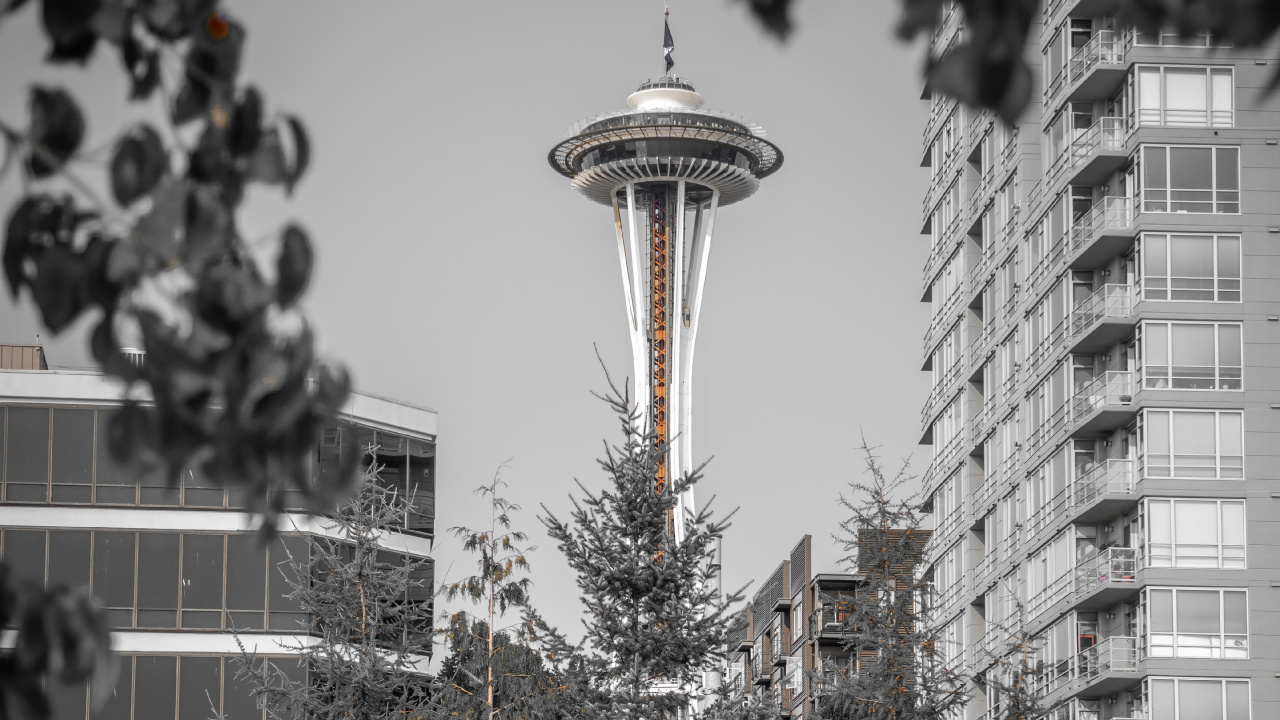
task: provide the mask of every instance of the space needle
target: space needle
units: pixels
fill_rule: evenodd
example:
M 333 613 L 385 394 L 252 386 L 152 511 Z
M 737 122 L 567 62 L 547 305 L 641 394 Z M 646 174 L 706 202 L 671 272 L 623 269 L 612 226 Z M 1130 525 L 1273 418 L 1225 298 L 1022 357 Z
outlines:
M 586 198 L 612 208 L 633 358 L 633 396 L 642 415 L 656 431 L 659 443 L 668 443 L 668 453 L 660 463 L 654 489 L 662 494 L 669 478 L 691 472 L 692 367 L 717 212 L 719 208 L 748 198 L 757 191 L 761 179 L 776 172 L 784 161 L 781 150 L 765 138 L 763 128 L 733 116 L 703 109 L 703 98 L 688 81 L 671 74 L 673 44 L 668 27 L 664 37 L 665 75 L 644 82 L 627 99 L 629 109 L 607 113 L 576 123 L 548 155 L 549 164 Z M 669 530 L 679 542 L 697 513 L 691 489 L 678 498 L 674 516 L 668 519 Z

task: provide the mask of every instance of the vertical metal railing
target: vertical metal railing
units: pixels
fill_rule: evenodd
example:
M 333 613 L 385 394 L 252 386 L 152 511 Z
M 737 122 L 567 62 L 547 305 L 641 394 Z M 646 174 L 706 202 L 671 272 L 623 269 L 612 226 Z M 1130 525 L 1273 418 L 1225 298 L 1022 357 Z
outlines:
M 1134 584 L 1140 563 L 1140 557 L 1138 548 L 1108 548 L 1080 562 L 1076 567 L 1074 589 L 1075 595 L 1081 595 L 1111 584 Z
M 1119 64 L 1123 62 L 1125 40 L 1123 32 L 1110 30 L 1102 30 L 1093 35 L 1087 43 L 1074 53 L 1069 64 L 1070 83 L 1076 83 L 1099 64 Z
M 1071 232 L 1071 253 L 1077 252 L 1093 242 L 1103 230 L 1127 230 L 1133 228 L 1134 218 L 1133 201 L 1130 197 L 1108 196 L 1096 203 L 1089 211 L 1073 222 Z

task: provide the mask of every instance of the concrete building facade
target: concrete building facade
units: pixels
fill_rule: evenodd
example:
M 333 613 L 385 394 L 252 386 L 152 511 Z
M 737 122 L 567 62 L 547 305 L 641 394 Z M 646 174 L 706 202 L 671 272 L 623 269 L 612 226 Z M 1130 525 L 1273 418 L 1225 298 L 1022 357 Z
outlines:
M 934 310 L 923 348 L 934 385 L 922 411 L 923 439 L 935 452 L 924 479 L 936 524 L 925 558 L 936 579 L 945 657 L 975 678 L 968 719 L 997 717 L 1002 702 L 989 681 L 1020 606 L 1047 669 L 1038 680 L 1056 720 L 1259 720 L 1280 716 L 1280 574 L 1275 546 L 1280 536 L 1280 214 L 1280 116 L 1262 94 L 1276 63 L 1264 50 L 1224 47 L 1210 36 L 1142 35 L 1116 25 L 1113 3 L 1096 0 L 1050 0 L 1032 32 L 1033 102 L 1014 127 L 934 95 L 925 133 L 923 165 L 931 169 L 923 232 L 933 241 L 924 274 L 925 298 Z M 955 9 L 932 38 L 938 55 L 964 34 L 963 19 Z
M 235 681 L 236 631 L 251 652 L 281 658 L 277 665 L 287 673 L 302 672 L 281 643 L 306 642 L 309 618 L 288 595 L 286 557 L 307 554 L 304 534 L 330 532 L 306 514 L 292 511 L 281 520 L 282 535 L 264 546 L 237 492 L 213 485 L 194 471 L 184 472 L 179 487 L 115 466 L 107 449 L 107 418 L 120 401 L 122 386 L 96 372 L 47 368 L 41 349 L 3 346 L 0 352 L 0 553 L 16 575 L 46 586 L 86 586 L 103 604 L 113 631 L 113 647 L 122 660 L 114 691 L 103 706 L 91 713 L 87 688 L 50 688 L 57 720 L 204 720 L 218 711 L 229 719 L 264 718 L 248 689 Z M 338 461 L 343 435 L 355 432 L 362 448 L 374 448 L 382 481 L 412 495 L 414 501 L 402 527 L 387 529 L 388 551 L 429 558 L 434 537 L 436 411 L 354 392 L 339 424 L 326 428 L 315 453 L 315 473 Z M 431 603 L 434 578 L 411 599 Z M 301 498 L 286 498 L 285 508 L 301 511 Z

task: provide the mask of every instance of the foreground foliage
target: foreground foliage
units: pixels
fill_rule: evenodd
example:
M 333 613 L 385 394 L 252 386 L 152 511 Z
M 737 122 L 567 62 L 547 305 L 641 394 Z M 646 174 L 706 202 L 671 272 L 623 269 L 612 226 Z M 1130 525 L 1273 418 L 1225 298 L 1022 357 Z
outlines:
M 90 347 L 103 372 L 128 384 L 123 407 L 109 422 L 110 451 L 119 462 L 175 480 L 185 468 L 197 466 L 208 479 L 241 490 L 271 532 L 286 490 L 299 491 L 323 508 L 351 489 L 358 452 L 348 447 L 353 463 L 328 477 L 324 488 L 312 485 L 307 457 L 325 423 L 333 420 L 350 392 L 346 370 L 317 361 L 311 332 L 297 307 L 315 264 L 309 235 L 295 223 L 265 234 L 277 247 L 275 263 L 260 267 L 236 220 L 247 183 L 279 186 L 290 194 L 308 167 L 311 142 L 299 118 L 269 111 L 262 92 L 238 80 L 246 29 L 215 0 L 92 0 L 87 2 L 0 0 L 0 30 L 15 11 L 38 13 L 49 45 L 46 63 L 85 65 L 94 55 L 115 54 L 129 84 L 129 102 L 156 102 L 164 128 L 143 122 L 121 129 L 107 148 L 86 151 L 84 145 L 96 108 L 85 109 L 62 87 L 33 85 L 26 121 L 0 117 L 0 182 L 8 174 L 19 176 L 23 192 L 7 214 L 3 240 L 3 274 L 12 297 L 28 292 L 46 329 L 57 335 L 86 314 L 95 318 Z M 17 647 L 0 655 L 0 717 L 48 718 L 43 676 L 109 689 L 113 676 L 105 618 L 88 597 L 63 587 L 45 591 L 12 578 L 0 566 L 0 621 L 19 625 Z M 145 364 L 130 363 L 121 347 L 136 346 L 147 352 Z

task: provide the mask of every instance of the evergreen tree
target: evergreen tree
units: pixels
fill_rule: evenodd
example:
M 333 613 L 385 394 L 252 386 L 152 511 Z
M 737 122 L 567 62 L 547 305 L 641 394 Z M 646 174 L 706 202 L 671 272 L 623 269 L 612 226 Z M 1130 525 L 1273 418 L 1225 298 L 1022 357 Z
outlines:
M 841 494 L 840 503 L 849 513 L 835 537 L 848 554 L 844 560 L 865 578 L 841 626 L 844 647 L 857 659 L 857 672 L 837 676 L 825 695 L 819 712 L 824 719 L 848 718 L 862 720 L 945 720 L 962 711 L 968 699 L 964 679 L 945 659 L 940 647 L 941 632 L 932 622 L 932 581 L 916 568 L 929 533 L 923 529 L 923 517 L 913 496 L 903 495 L 907 477 L 905 468 L 889 480 L 873 451 L 864 444 L 869 481 L 850 483 L 851 498 Z
M 437 676 L 438 686 L 427 715 L 482 720 L 493 717 L 526 720 L 551 720 L 573 716 L 572 703 L 562 676 L 544 661 L 544 655 L 530 643 L 527 636 L 504 631 L 492 632 L 483 620 L 469 618 L 463 613 L 453 614 L 446 636 L 450 653 L 443 662 Z
M 673 518 L 678 496 L 698 483 L 702 467 L 657 489 L 658 466 L 668 450 L 652 428 L 643 425 L 640 414 L 610 380 L 611 394 L 601 397 L 618 416 L 623 434 L 621 446 L 607 446 L 600 464 L 606 475 L 606 488 L 595 494 L 578 481 L 582 498 L 572 497 L 573 511 L 565 522 L 544 507 L 543 522 L 575 573 L 586 612 L 583 643 L 567 650 L 574 654 L 571 668 L 586 687 L 578 699 L 586 713 L 611 718 L 658 718 L 688 706 L 701 672 L 723 658 L 728 636 L 727 608 L 741 599 L 741 592 L 724 599 L 719 592 L 713 561 L 717 539 L 728 526 L 727 519 L 714 520 L 708 504 L 693 519 Z M 683 539 L 678 541 L 669 530 L 671 522 L 685 522 Z
M 497 473 L 491 482 L 476 489 L 475 494 L 488 498 L 492 520 L 487 528 L 453 527 L 450 532 L 463 540 L 463 550 L 477 555 L 477 573 L 442 587 L 441 594 L 450 601 L 460 597 L 484 608 L 483 618 L 471 618 L 465 611 L 451 615 L 447 638 L 452 654 L 444 661 L 439 676 L 439 690 L 433 708 L 451 716 L 471 718 L 557 718 L 564 685 L 544 664 L 536 636 L 528 622 L 517 623 L 514 637 L 495 625 L 510 610 L 526 610 L 529 606 L 529 578 L 520 576 L 530 568 L 525 556 L 536 548 L 524 546 L 528 535 L 512 528 L 512 515 L 521 509 L 498 493 L 506 485 Z
M 262 660 L 242 649 L 236 679 L 247 681 L 273 720 L 406 719 L 422 717 L 429 685 L 425 673 L 432 628 L 432 560 L 393 551 L 385 527 L 403 527 L 406 499 L 377 482 L 376 467 L 366 469 L 359 492 L 331 517 L 315 519 L 338 539 L 315 534 L 306 536 L 308 556 L 291 556 L 280 567 L 292 590 L 290 595 L 312 619 L 310 630 L 319 642 L 294 642 L 284 645 L 307 671 L 306 679 L 290 679 L 273 660 Z

